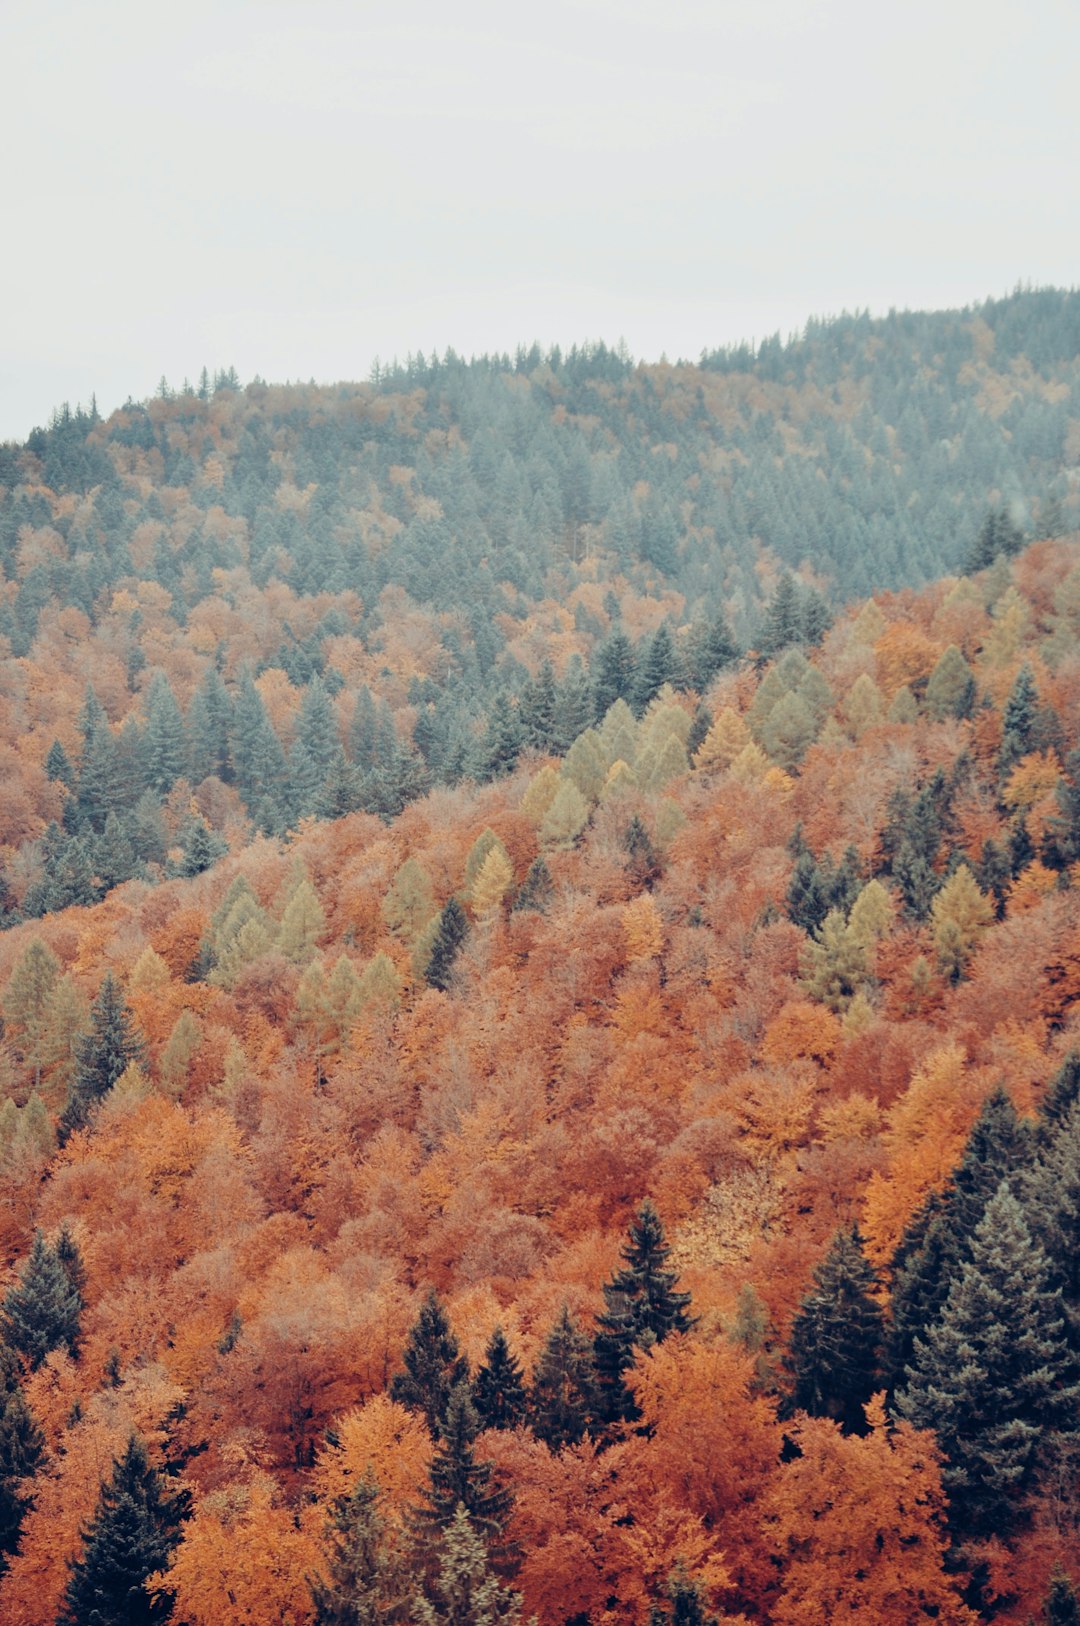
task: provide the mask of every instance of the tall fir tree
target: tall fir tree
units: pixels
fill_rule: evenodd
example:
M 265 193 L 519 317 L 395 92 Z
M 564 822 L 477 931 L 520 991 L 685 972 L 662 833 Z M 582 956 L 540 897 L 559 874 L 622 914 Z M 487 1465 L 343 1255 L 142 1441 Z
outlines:
M 150 1465 L 144 1443 L 133 1433 L 124 1454 L 115 1462 L 109 1482 L 103 1483 L 95 1513 L 83 1531 L 83 1553 L 71 1563 L 71 1573 L 56 1626 L 160 1626 L 172 1617 L 173 1600 L 167 1591 L 150 1594 L 144 1584 L 150 1576 L 167 1568 L 170 1556 L 180 1539 L 183 1521 L 190 1510 L 187 1492 L 169 1494 L 161 1474 Z
M 596 1373 L 591 1342 L 570 1315 L 565 1304 L 536 1362 L 528 1395 L 528 1423 L 534 1434 L 556 1452 L 566 1445 L 579 1443 L 593 1424 L 597 1409 Z
M 443 1536 L 437 1556 L 437 1570 L 425 1588 L 425 1595 L 417 1596 L 412 1607 L 415 1626 L 517 1626 L 521 1616 L 522 1597 L 499 1581 L 492 1570 L 484 1541 L 472 1524 L 464 1507 L 459 1507 Z
M 8 1291 L 4 1299 L 0 1319 L 4 1341 L 25 1357 L 31 1368 L 37 1368 L 53 1349 L 63 1348 L 73 1355 L 77 1353 L 83 1304 L 81 1291 L 73 1282 L 69 1271 L 39 1230 L 35 1234 L 30 1253 L 18 1280 Z
M 131 1013 L 111 972 L 107 972 L 91 1009 L 91 1030 L 79 1039 L 76 1051 L 75 1071 L 70 1084 L 68 1100 L 60 1119 L 59 1132 L 62 1140 L 86 1123 L 93 1108 L 108 1092 L 131 1062 L 144 1063 L 146 1059 L 145 1045 L 135 1026 Z
M 437 1294 L 433 1290 L 425 1298 L 403 1353 L 404 1371 L 396 1373 L 390 1384 L 390 1397 L 403 1405 L 423 1413 L 433 1438 L 440 1438 L 451 1395 L 460 1384 L 468 1380 L 468 1361 L 461 1355 L 444 1308 Z
M 786 1364 L 792 1378 L 787 1410 L 802 1409 L 814 1416 L 832 1417 L 849 1433 L 865 1433 L 865 1405 L 877 1387 L 884 1328 L 882 1312 L 873 1295 L 878 1285 L 875 1274 L 865 1255 L 857 1226 L 838 1230 L 825 1256 L 813 1273 L 814 1287 L 803 1299 L 793 1324 Z
M 154 677 L 145 696 L 146 725 L 142 735 L 141 746 L 145 782 L 158 796 L 166 796 L 176 782 L 187 770 L 189 756 L 188 743 L 182 715 L 164 672 L 157 672 Z
M 1032 1487 L 1050 1431 L 1075 1431 L 1080 1393 L 1075 1359 L 1066 1339 L 1060 1295 L 1051 1290 L 1049 1262 L 1033 1238 L 1008 1183 L 1003 1181 L 975 1231 L 970 1257 L 952 1287 L 940 1317 L 917 1342 L 907 1384 L 896 1394 L 895 1409 L 917 1427 L 933 1429 L 946 1458 L 941 1477 L 950 1499 L 950 1523 L 958 1537 L 1006 1535 L 1020 1518 L 1024 1494 Z
M 403 1557 L 387 1541 L 385 1523 L 378 1510 L 380 1492 L 374 1480 L 365 1476 L 348 1495 L 337 1500 L 332 1509 L 327 1533 L 326 1578 L 316 1577 L 309 1581 L 315 1613 L 315 1626 L 385 1626 L 409 1620 L 408 1595 L 411 1589 Z
M 457 1507 L 464 1507 L 473 1526 L 489 1545 L 498 1541 L 512 1504 L 510 1491 L 492 1486 L 492 1463 L 475 1458 L 474 1443 L 480 1428 L 480 1420 L 472 1401 L 468 1381 L 462 1378 L 451 1391 L 438 1443 L 429 1468 L 430 1482 L 415 1513 L 414 1526 L 422 1543 L 429 1542 L 451 1526 Z
M 457 955 L 468 934 L 468 922 L 463 908 L 455 897 L 451 897 L 442 911 L 425 973 L 426 980 L 431 987 L 445 991 L 450 987 Z
M 481 1427 L 504 1430 L 517 1427 L 525 1418 L 526 1394 L 521 1365 L 513 1354 L 501 1326 L 497 1326 L 488 1343 L 483 1364 L 478 1368 L 474 1378 L 473 1398 Z
M 0 1575 L 7 1566 L 8 1559 L 17 1551 L 22 1521 L 34 1497 L 28 1485 L 46 1457 L 45 1438 L 26 1404 L 19 1381 L 19 1362 L 11 1345 L 0 1344 Z
M 624 1382 L 624 1374 L 633 1364 L 635 1350 L 645 1350 L 674 1332 L 687 1332 L 694 1323 L 688 1312 L 690 1294 L 676 1290 L 677 1273 L 667 1267 L 670 1253 L 656 1207 L 646 1198 L 633 1219 L 621 1254 L 624 1264 L 602 1288 L 606 1309 L 598 1316 L 593 1351 L 596 1371 L 598 1416 L 606 1423 L 633 1420 L 639 1412 Z
M 683 1563 L 679 1561 L 669 1578 L 666 1590 L 668 1602 L 667 1609 L 657 1603 L 652 1606 L 648 1619 L 648 1626 L 720 1626 L 717 1617 L 707 1612 L 700 1586 L 691 1579 Z

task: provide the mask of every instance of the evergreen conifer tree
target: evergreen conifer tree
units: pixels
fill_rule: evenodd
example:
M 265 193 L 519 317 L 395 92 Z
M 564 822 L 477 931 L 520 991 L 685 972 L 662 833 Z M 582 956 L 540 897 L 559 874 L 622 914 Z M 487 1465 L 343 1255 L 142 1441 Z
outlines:
M 522 1600 L 520 1595 L 502 1584 L 492 1572 L 483 1539 L 474 1528 L 464 1507 L 459 1507 L 444 1535 L 438 1552 L 437 1571 L 429 1585 L 430 1596 L 417 1597 L 413 1606 L 413 1618 L 417 1626 L 517 1626 L 521 1616 Z
M 473 1401 L 482 1428 L 513 1429 L 523 1421 L 526 1407 L 526 1393 L 520 1364 L 511 1351 L 502 1327 L 497 1325 L 488 1344 L 484 1361 L 475 1374 L 473 1389 Z
M 440 1437 L 450 1398 L 456 1387 L 468 1379 L 468 1362 L 461 1355 L 443 1306 L 433 1290 L 426 1296 L 403 1353 L 404 1371 L 395 1374 L 390 1386 L 391 1399 L 423 1413 L 433 1438 Z
M 636 665 L 633 647 L 627 635 L 620 627 L 615 627 L 597 650 L 594 659 L 593 686 L 593 716 L 598 719 L 603 717 L 611 705 L 619 698 L 632 702 L 636 680 Z
M 91 1030 L 79 1039 L 76 1051 L 76 1063 L 67 1103 L 59 1121 L 59 1132 L 62 1140 L 75 1130 L 84 1126 L 92 1109 L 108 1092 L 131 1062 L 146 1064 L 145 1044 L 135 1028 L 131 1014 L 111 973 L 107 972 L 91 1009 Z
M 342 1497 L 334 1504 L 328 1529 L 327 1579 L 311 1579 L 310 1584 L 317 1626 L 386 1626 L 390 1620 L 406 1618 L 408 1583 L 401 1559 L 386 1543 L 384 1522 L 378 1511 L 379 1489 L 372 1479 L 364 1477 L 347 1497 Z
M 0 1344 L 0 1575 L 7 1566 L 7 1559 L 16 1552 L 22 1520 L 32 1500 L 25 1483 L 36 1473 L 45 1457 L 45 1438 L 28 1408 L 19 1385 L 19 1364 L 14 1350 L 6 1344 Z
M 847 1433 L 865 1432 L 864 1407 L 878 1383 L 880 1355 L 884 1329 L 882 1313 L 872 1294 L 878 1282 L 865 1256 L 858 1228 L 854 1226 L 838 1230 L 825 1256 L 813 1273 L 814 1287 L 802 1301 L 792 1327 L 787 1366 L 792 1376 L 789 1406 L 838 1420 Z
M 528 1399 L 528 1421 L 533 1433 L 555 1452 L 565 1445 L 578 1443 L 590 1428 L 597 1409 L 596 1375 L 591 1342 L 577 1325 L 564 1304 L 561 1314 L 552 1328 L 535 1366 Z
M 1051 1579 L 1043 1611 L 1044 1626 L 1080 1626 L 1080 1601 L 1070 1577 L 1059 1571 Z
M 477 1460 L 473 1448 L 481 1422 L 473 1404 L 467 1379 L 461 1379 L 451 1391 L 436 1450 L 429 1467 L 430 1482 L 414 1520 L 418 1533 L 429 1538 L 451 1526 L 457 1507 L 464 1507 L 473 1526 L 489 1545 L 498 1540 L 511 1506 L 511 1493 L 491 1486 L 492 1463 Z
M 157 1626 L 171 1618 L 173 1601 L 167 1592 L 152 1595 L 144 1588 L 147 1577 L 166 1568 L 171 1554 L 180 1539 L 182 1523 L 188 1512 L 189 1498 L 185 1492 L 169 1495 L 161 1475 L 151 1467 L 142 1441 L 133 1433 L 123 1456 L 115 1462 L 110 1480 L 102 1485 L 96 1511 L 84 1530 L 83 1554 L 74 1560 L 57 1626 Z
M 232 702 L 215 666 L 210 665 L 192 699 L 188 716 L 191 780 L 196 785 L 212 775 L 227 783 L 233 776 L 229 742 L 232 726 Z
M 146 696 L 146 726 L 142 736 L 143 769 L 146 785 L 160 796 L 166 796 L 176 781 L 186 771 L 189 754 L 183 719 L 174 695 L 164 674 L 158 671 L 154 676 Z
M 717 1617 L 707 1613 L 701 1589 L 689 1576 L 684 1564 L 680 1561 L 670 1576 L 667 1588 L 669 1607 L 665 1609 L 657 1603 L 652 1606 L 648 1619 L 648 1626 L 720 1626 Z
M 73 1355 L 77 1353 L 83 1302 L 80 1289 L 73 1284 L 67 1269 L 39 1229 L 18 1281 L 7 1291 L 0 1314 L 3 1340 L 26 1358 L 32 1368 L 38 1367 L 52 1349 L 65 1348 Z
M 639 1413 L 622 1377 L 633 1363 L 635 1349 L 647 1349 L 673 1332 L 687 1332 L 694 1322 L 688 1311 L 691 1295 L 676 1290 L 677 1273 L 666 1268 L 670 1253 L 657 1212 L 650 1200 L 644 1200 L 631 1224 L 622 1252 L 623 1265 L 602 1288 L 606 1309 L 598 1316 L 593 1352 L 596 1371 L 597 1413 L 605 1423 L 634 1419 Z
M 896 1396 L 896 1409 L 917 1427 L 933 1429 L 946 1458 L 941 1479 L 950 1499 L 950 1522 L 958 1536 L 1006 1535 L 1020 1514 L 1021 1499 L 1032 1483 L 1050 1430 L 1075 1430 L 1079 1389 L 1074 1358 L 1066 1340 L 1060 1295 L 1050 1290 L 1047 1258 L 1033 1239 L 1008 1182 L 1002 1182 L 975 1231 L 970 1258 L 953 1284 L 940 1317 L 917 1342 L 907 1384 Z
M 543 856 L 538 856 L 532 863 L 512 906 L 514 910 L 535 910 L 544 913 L 554 896 L 554 888 L 551 875 Z
M 1005 780 L 1020 759 L 1035 748 L 1034 736 L 1038 707 L 1038 694 L 1030 665 L 1025 663 L 1019 671 L 1006 701 L 1002 717 L 1002 739 L 998 762 L 1000 779 Z
M 441 913 L 430 957 L 425 974 L 429 986 L 446 991 L 449 987 L 453 973 L 454 961 L 468 933 L 468 920 L 457 898 L 451 897 Z

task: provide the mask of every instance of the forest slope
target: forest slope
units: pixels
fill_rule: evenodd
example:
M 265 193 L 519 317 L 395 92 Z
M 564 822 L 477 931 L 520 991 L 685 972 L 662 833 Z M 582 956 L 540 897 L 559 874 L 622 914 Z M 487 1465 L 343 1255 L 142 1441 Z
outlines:
M 156 1466 L 192 1498 L 162 1549 L 179 1622 L 315 1620 L 309 1576 L 344 1573 L 332 1521 L 369 1518 L 358 1482 L 377 1480 L 383 1591 L 411 1539 L 411 1584 L 439 1604 L 438 1558 L 487 1563 L 450 1519 L 446 1474 L 466 1484 L 497 1569 L 544 1625 L 644 1621 L 680 1558 L 713 1610 L 784 1626 L 830 1618 L 1024 1621 L 1077 1550 L 1076 1405 L 1080 1046 L 1080 562 L 1073 544 L 1045 541 L 976 575 L 885 595 L 844 612 L 812 652 L 792 644 L 772 665 L 728 661 L 703 694 L 662 687 L 638 710 L 618 698 L 558 754 L 525 749 L 512 773 L 418 797 L 389 823 L 362 811 L 254 839 L 186 878 L 126 881 L 95 904 L 51 911 L 0 936 L 5 1103 L 0 1118 L 8 1419 L 22 1406 L 41 1432 L 28 1479 L 3 1469 L 11 1562 L 0 1588 L 4 1621 L 51 1623 L 112 1462 L 136 1429 Z M 474 1433 L 492 1399 L 497 1326 L 531 1386 L 523 1425 Z M 949 1346 L 978 1302 L 987 1346 L 979 1394 L 940 1399 Z M 650 1245 L 662 1315 L 651 1323 L 633 1293 L 654 1203 L 672 1252 Z M 403 1356 L 439 1344 L 444 1392 L 406 1380 Z M 432 1321 L 444 1312 L 477 1383 L 451 1401 L 453 1346 Z

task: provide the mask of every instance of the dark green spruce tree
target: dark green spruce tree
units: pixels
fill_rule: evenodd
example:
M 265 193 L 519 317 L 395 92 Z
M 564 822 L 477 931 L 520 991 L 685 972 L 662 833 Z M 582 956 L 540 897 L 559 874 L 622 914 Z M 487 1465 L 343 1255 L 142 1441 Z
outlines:
M 378 1511 L 379 1488 L 373 1480 L 365 1477 L 349 1495 L 335 1502 L 328 1527 L 326 1579 L 312 1578 L 309 1583 L 315 1610 L 316 1626 L 388 1626 L 409 1621 L 408 1595 L 411 1588 L 402 1559 L 386 1543 L 385 1524 Z
M 451 897 L 441 913 L 435 938 L 425 975 L 429 986 L 445 991 L 449 988 L 453 974 L 456 957 L 468 934 L 468 921 L 462 906 L 455 897 Z
M 22 1394 L 18 1359 L 13 1347 L 0 1343 L 0 1575 L 5 1570 L 9 1559 L 17 1551 L 22 1521 L 33 1498 L 26 1484 L 38 1470 L 45 1456 L 45 1437 L 35 1421 Z
M 7 1291 L 0 1314 L 0 1331 L 6 1344 L 23 1355 L 32 1368 L 37 1368 L 53 1349 L 63 1348 L 73 1355 L 77 1354 L 83 1301 L 80 1288 L 75 1285 L 64 1263 L 39 1229 L 35 1235 L 31 1250 L 17 1282 Z
M 453 1388 L 448 1402 L 440 1438 L 429 1468 L 430 1482 L 414 1515 L 414 1525 L 423 1545 L 430 1546 L 451 1524 L 458 1507 L 464 1507 L 473 1526 L 489 1545 L 497 1544 L 512 1504 L 511 1492 L 492 1486 L 493 1464 L 476 1458 L 473 1444 L 480 1430 L 480 1420 L 472 1402 L 468 1381 L 462 1380 Z
M 1067 1342 L 1060 1293 L 1051 1290 L 1049 1261 L 1033 1237 L 1008 1183 L 1003 1181 L 975 1231 L 970 1257 L 952 1287 L 939 1318 L 917 1342 L 906 1386 L 896 1394 L 895 1409 L 917 1427 L 934 1430 L 945 1457 L 942 1478 L 950 1502 L 949 1521 L 957 1537 L 1006 1536 L 1021 1518 L 1024 1498 L 1033 1486 L 1050 1436 L 1056 1431 L 1075 1433 L 1080 1392 L 1074 1355 Z
M 146 1058 L 145 1044 L 135 1028 L 131 1014 L 111 973 L 107 972 L 91 1009 L 91 1030 L 80 1037 L 76 1050 L 75 1070 L 70 1084 L 68 1100 L 60 1119 L 59 1130 L 61 1141 L 86 1124 L 91 1111 L 108 1092 L 131 1062 L 144 1063 Z
M 878 1385 L 884 1328 L 882 1312 L 873 1295 L 878 1279 L 866 1258 L 857 1226 L 838 1230 L 825 1256 L 813 1273 L 814 1287 L 802 1301 L 793 1324 L 786 1364 L 792 1379 L 787 1411 L 798 1409 L 837 1420 L 848 1434 L 865 1432 L 865 1405 Z
M 74 1560 L 56 1626 L 156 1626 L 171 1619 L 174 1601 L 167 1592 L 152 1597 L 143 1584 L 151 1574 L 165 1569 L 180 1538 L 182 1524 L 190 1509 L 187 1493 L 169 1494 L 161 1474 L 150 1465 L 144 1443 L 133 1433 L 123 1456 L 115 1462 L 110 1480 L 102 1485 L 96 1511 L 83 1532 L 84 1552 Z
M 1071 1579 L 1059 1570 L 1051 1579 L 1044 1606 L 1042 1619 L 1046 1626 L 1080 1626 L 1080 1600 Z
M 434 1439 L 440 1438 L 451 1395 L 457 1387 L 468 1379 L 468 1361 L 461 1355 L 444 1308 L 437 1294 L 433 1290 L 425 1298 L 403 1353 L 404 1370 L 394 1375 L 390 1387 L 391 1398 L 410 1409 L 422 1412 Z
M 691 1579 L 684 1564 L 680 1560 L 668 1580 L 667 1590 L 668 1608 L 656 1603 L 652 1606 L 648 1619 L 648 1626 L 719 1626 L 717 1617 L 707 1611 L 700 1586 Z
M 482 1428 L 513 1429 L 523 1422 L 526 1408 L 526 1394 L 521 1365 L 513 1354 L 501 1326 L 496 1326 L 486 1350 L 483 1364 L 477 1370 L 473 1384 L 473 1399 Z
M 602 1288 L 606 1309 L 598 1316 L 593 1352 L 597 1379 L 597 1410 L 600 1419 L 607 1424 L 633 1420 L 640 1414 L 624 1381 L 625 1372 L 633 1365 L 636 1350 L 644 1350 L 665 1339 L 671 1332 L 687 1332 L 694 1323 L 688 1312 L 690 1294 L 676 1290 L 677 1273 L 668 1268 L 670 1253 L 657 1210 L 647 1198 L 633 1219 L 621 1255 L 624 1264 Z
M 566 1445 L 579 1443 L 593 1424 L 597 1408 L 596 1375 L 591 1342 L 570 1315 L 565 1304 L 537 1360 L 529 1390 L 527 1420 L 534 1434 L 555 1453 Z
M 550 872 L 543 856 L 538 856 L 532 863 L 516 896 L 512 906 L 513 910 L 533 910 L 543 913 L 549 906 L 554 896 L 554 886 Z

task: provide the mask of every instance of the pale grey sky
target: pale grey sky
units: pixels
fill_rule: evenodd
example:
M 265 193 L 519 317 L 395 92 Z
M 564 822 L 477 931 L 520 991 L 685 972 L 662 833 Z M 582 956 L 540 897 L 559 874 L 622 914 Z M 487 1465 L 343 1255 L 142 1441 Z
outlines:
M 688 355 L 733 339 L 798 329 L 808 316 L 848 308 L 964 304 L 1024 282 L 1080 281 L 1080 5 L 1077 0 L 914 0 L 892 7 L 861 0 L 548 0 L 543 3 L 225 0 L 157 6 L 142 0 L 0 0 L 0 130 L 5 230 L 0 262 L 0 437 L 22 437 L 60 402 L 97 399 L 102 411 L 209 367 L 235 365 L 243 378 L 365 378 L 373 358 L 450 346 L 465 354 L 525 343 L 624 338 L 637 357 Z

